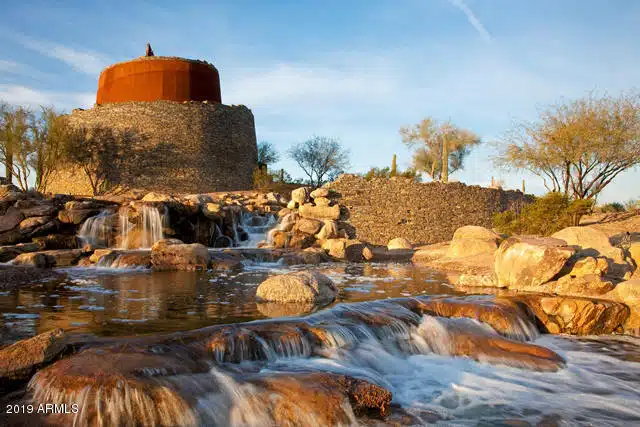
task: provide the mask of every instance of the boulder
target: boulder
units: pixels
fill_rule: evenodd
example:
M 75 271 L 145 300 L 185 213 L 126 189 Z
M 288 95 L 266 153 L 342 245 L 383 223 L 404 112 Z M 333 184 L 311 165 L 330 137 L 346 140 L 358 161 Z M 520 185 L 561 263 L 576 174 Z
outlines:
M 314 245 L 316 240 L 312 234 L 308 234 L 301 232 L 297 232 L 295 231 L 290 234 L 288 242 L 286 247 L 294 249 L 305 249 L 310 247 Z
M 282 260 L 285 265 L 298 265 L 302 264 L 309 265 L 315 265 L 330 261 L 330 259 L 326 252 L 320 248 L 316 248 L 310 247 L 300 251 L 291 252 L 283 254 Z
M 470 256 L 486 253 L 493 253 L 498 248 L 498 244 L 501 238 L 499 235 L 492 231 L 480 226 L 465 226 L 457 229 L 450 244 L 449 249 L 448 256 L 454 258 Z
M 23 239 L 24 235 L 17 229 L 13 229 L 5 232 L 0 232 L 0 245 L 4 245 L 16 243 Z
M 75 209 L 69 210 L 65 209 L 58 212 L 58 219 L 61 223 L 68 224 L 73 224 L 78 225 L 90 217 L 98 214 L 100 210 L 92 209 Z
M 209 256 L 207 248 L 204 245 L 196 243 L 192 244 L 186 244 L 179 240 L 175 239 L 161 239 L 154 244 L 151 251 L 151 262 L 154 269 L 159 270 L 207 270 L 209 263 Z
M 363 251 L 365 247 L 359 240 L 353 239 L 339 238 L 337 239 L 329 239 L 324 242 L 322 248 L 327 251 L 330 256 L 337 259 L 352 262 L 362 262 L 364 257 L 363 255 Z
M 44 254 L 40 252 L 33 252 L 31 253 L 24 253 L 17 256 L 13 261 L 13 265 L 21 265 L 30 266 L 38 268 L 43 268 L 50 267 L 49 258 Z
M 89 258 L 91 262 L 95 264 L 99 263 L 101 259 L 105 257 L 115 253 L 116 251 L 112 249 L 95 249 L 94 251 Z
M 325 219 L 336 220 L 340 218 L 340 209 L 339 205 L 329 206 L 314 206 L 310 204 L 305 204 L 300 206 L 299 211 L 300 216 L 308 218 L 321 219 Z
M 61 249 L 57 250 L 51 250 L 39 252 L 47 256 L 47 260 L 48 266 L 53 267 L 65 267 L 72 266 L 77 264 L 82 255 L 84 255 L 84 250 L 80 249 Z
M 289 239 L 289 233 L 284 231 L 279 230 L 275 230 L 270 233 L 271 242 L 274 248 L 278 249 L 282 249 L 287 247 Z
M 203 214 L 208 217 L 214 219 L 218 218 L 221 214 L 222 210 L 222 206 L 220 203 L 216 203 L 210 202 L 211 203 L 207 203 L 203 204 L 201 209 Z
M 141 199 L 143 202 L 161 202 L 165 203 L 170 202 L 175 202 L 176 200 L 173 196 L 154 192 L 151 192 L 147 194 Z
M 259 285 L 256 294 L 257 299 L 261 301 L 278 302 L 311 302 L 319 304 L 332 302 L 337 297 L 338 289 L 328 277 L 316 271 L 302 271 L 269 277 Z
M 590 256 L 580 258 L 572 265 L 568 276 L 575 277 L 579 277 L 587 275 L 593 275 L 602 276 L 608 272 L 609 265 L 606 259 L 602 257 L 595 258 Z
M 550 282 L 549 284 L 552 292 L 559 295 L 586 296 L 599 296 L 611 291 L 614 287 L 612 282 L 605 280 L 598 274 L 584 274 L 586 275 L 574 276 L 564 276 L 560 278 L 555 282 Z
M 0 216 L 0 233 L 8 231 L 18 227 L 18 226 L 24 218 L 24 216 L 20 210 L 14 207 L 9 207 L 5 213 L 5 214 Z
M 6 262 L 11 260 L 20 254 L 38 251 L 42 247 L 37 243 L 21 243 L 21 244 L 6 246 L 0 246 L 0 263 Z
M 494 265 L 498 286 L 512 289 L 525 290 L 536 287 L 553 279 L 563 268 L 568 259 L 575 253 L 575 249 L 567 246 L 563 240 L 551 238 L 529 237 L 520 236 L 509 238 L 502 243 L 496 252 L 494 258 Z
M 320 231 L 323 226 L 323 222 L 319 220 L 308 218 L 300 218 L 296 223 L 293 230 L 312 235 L 316 234 Z
M 309 201 L 310 192 L 310 188 L 308 187 L 301 187 L 292 191 L 291 196 L 291 201 L 298 203 L 299 205 L 303 205 Z
M 293 210 L 297 208 L 298 207 L 298 203 L 296 201 L 292 200 L 290 200 L 287 205 L 286 207 L 291 210 Z
M 401 237 L 398 237 L 393 239 L 389 241 L 387 245 L 387 249 L 391 250 L 406 249 L 412 249 L 413 247 L 411 243 L 406 239 Z
M 322 227 L 316 235 L 316 239 L 321 240 L 334 239 L 339 237 L 339 230 L 336 221 L 330 220 L 325 220 Z
M 66 342 L 65 337 L 65 332 L 61 329 L 54 329 L 35 336 L 31 338 L 19 341 L 11 345 L 0 350 L 0 388 L 5 392 L 9 391 L 15 385 L 28 380 L 34 374 L 36 370 L 54 359 L 64 350 Z
M 316 206 L 325 207 L 330 206 L 331 202 L 330 199 L 323 197 L 319 197 L 314 199 L 314 202 Z
M 622 303 L 630 308 L 630 315 L 625 324 L 625 332 L 638 336 L 640 336 L 640 279 L 632 279 L 618 283 L 615 288 L 602 297 L 605 298 Z
M 52 204 L 35 204 L 34 206 L 27 208 L 21 210 L 22 214 L 27 218 L 31 217 L 50 216 L 55 215 L 58 209 Z
M 635 264 L 636 272 L 640 269 L 640 242 L 632 243 L 628 250 L 631 259 L 632 259 Z M 633 273 L 636 274 L 638 273 Z
M 32 240 L 40 245 L 41 248 L 45 250 L 60 249 L 73 249 L 78 248 L 80 243 L 78 238 L 74 235 L 56 234 L 50 234 L 45 236 L 35 237 Z
M 299 215 L 295 212 L 289 214 L 282 217 L 278 226 L 278 230 L 286 232 L 291 231 L 292 231 L 295 225 L 299 220 Z
M 34 228 L 41 226 L 52 220 L 52 218 L 47 216 L 33 216 L 27 218 L 20 222 L 18 227 L 21 232 L 27 232 Z
M 316 189 L 310 193 L 311 198 L 315 199 L 320 198 L 328 198 L 329 196 L 329 190 L 325 188 L 318 188 Z

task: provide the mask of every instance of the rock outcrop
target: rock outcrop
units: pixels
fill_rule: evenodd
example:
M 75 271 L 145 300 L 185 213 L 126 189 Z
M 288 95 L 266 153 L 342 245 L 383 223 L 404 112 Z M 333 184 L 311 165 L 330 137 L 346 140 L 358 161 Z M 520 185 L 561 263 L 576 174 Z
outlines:
M 209 263 L 209 256 L 207 248 L 203 245 L 197 243 L 193 244 L 186 244 L 177 239 L 162 239 L 155 243 L 151 250 L 151 264 L 155 270 L 185 270 L 189 271 L 196 270 L 207 270 Z

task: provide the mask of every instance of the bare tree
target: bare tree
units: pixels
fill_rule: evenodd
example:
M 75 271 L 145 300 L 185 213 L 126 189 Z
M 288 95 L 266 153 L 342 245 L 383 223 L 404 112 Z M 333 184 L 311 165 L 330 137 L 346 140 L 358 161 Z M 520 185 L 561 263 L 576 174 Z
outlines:
M 348 159 L 349 154 L 348 150 L 344 149 L 338 140 L 333 138 L 315 136 L 308 140 L 297 144 L 292 147 L 289 152 L 290 157 L 297 163 L 307 176 L 310 185 L 315 186 L 321 186 L 326 182 L 335 178 L 350 166 Z
M 574 199 L 593 199 L 619 174 L 640 164 L 640 93 L 630 93 L 615 97 L 605 96 L 599 98 L 591 94 L 584 98 L 550 106 L 541 113 L 538 122 L 520 123 L 507 133 L 503 141 L 503 150 L 495 159 L 497 164 L 505 167 L 527 170 L 543 178 L 546 188 L 552 191 L 559 191 Z
M 28 190 L 28 179 L 31 172 L 29 168 L 29 158 L 32 152 L 32 146 L 30 138 L 30 124 L 32 112 L 25 108 L 21 107 L 13 107 L 3 103 L 0 107 L 2 117 L 0 120 L 0 160 L 4 163 L 6 177 L 11 183 L 15 177 L 21 189 Z
M 471 147 L 480 143 L 480 138 L 471 131 L 457 127 L 449 122 L 438 123 L 434 118 L 426 118 L 416 125 L 401 128 L 400 132 L 403 142 L 410 147 L 417 147 L 414 152 L 413 163 L 414 168 L 425 172 L 434 180 L 448 181 L 448 175 L 463 168 L 464 159 L 470 152 Z
M 64 142 L 68 134 L 67 127 L 66 118 L 62 116 L 52 107 L 41 107 L 41 112 L 39 116 L 32 115 L 31 134 L 32 132 L 32 155 L 29 161 L 29 165 L 35 172 L 35 187 L 38 191 L 45 192 L 49 183 L 52 174 L 58 166 L 61 160 Z
M 93 195 L 103 194 L 119 184 L 126 178 L 122 175 L 132 168 L 126 166 L 137 163 L 132 158 L 135 154 L 134 150 L 136 138 L 136 134 L 128 130 L 117 132 L 108 127 L 99 126 L 83 127 L 70 129 L 65 142 L 64 155 L 68 162 L 80 168 L 88 179 L 92 188 Z
M 258 167 L 262 168 L 270 164 L 277 163 L 280 157 L 279 154 L 275 148 L 272 143 L 266 141 L 262 141 L 257 144 L 257 159 Z

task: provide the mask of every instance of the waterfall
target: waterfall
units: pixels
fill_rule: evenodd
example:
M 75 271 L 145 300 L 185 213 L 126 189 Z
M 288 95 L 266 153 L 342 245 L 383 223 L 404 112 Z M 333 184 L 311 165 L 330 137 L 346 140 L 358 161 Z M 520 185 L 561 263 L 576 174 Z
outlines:
M 268 234 L 273 227 L 277 225 L 276 216 L 268 214 L 264 216 L 254 214 L 250 212 L 242 212 L 240 215 L 239 225 L 235 218 L 233 223 L 235 246 L 250 248 L 256 248 L 261 241 L 267 240 Z M 247 233 L 247 240 L 240 240 L 238 228 L 240 228 Z
M 136 224 L 132 224 L 129 220 L 129 207 L 122 208 L 119 212 L 118 228 L 119 238 L 119 249 L 133 249 L 148 248 L 152 247 L 155 242 L 164 238 L 163 229 L 166 213 L 162 215 L 157 207 L 144 205 L 137 208 L 140 214 Z
M 111 239 L 111 225 L 108 221 L 112 214 L 109 210 L 104 210 L 99 214 L 89 218 L 82 225 L 77 235 L 83 245 L 89 244 L 95 247 L 108 247 Z

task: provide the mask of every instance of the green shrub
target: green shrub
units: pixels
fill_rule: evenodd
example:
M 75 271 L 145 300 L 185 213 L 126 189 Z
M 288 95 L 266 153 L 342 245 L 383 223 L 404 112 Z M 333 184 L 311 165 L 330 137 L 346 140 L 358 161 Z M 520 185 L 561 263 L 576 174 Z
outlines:
M 608 213 L 623 212 L 625 209 L 624 205 L 618 202 L 613 202 L 604 205 L 599 208 L 599 210 L 603 213 Z
M 370 180 L 376 178 L 390 178 L 396 176 L 406 178 L 410 178 L 418 182 L 420 181 L 420 176 L 418 175 L 416 170 L 410 168 L 404 171 L 398 171 L 394 174 L 392 169 L 388 167 L 381 168 L 373 167 L 367 172 L 362 176 L 366 180 Z
M 533 234 L 547 236 L 567 227 L 579 224 L 580 218 L 591 210 L 593 206 L 593 201 L 581 199 L 572 201 L 564 194 L 556 192 L 551 192 L 544 196 L 536 199 L 533 203 L 524 206 L 519 214 L 511 210 L 494 214 L 494 227 L 500 232 L 506 234 Z

